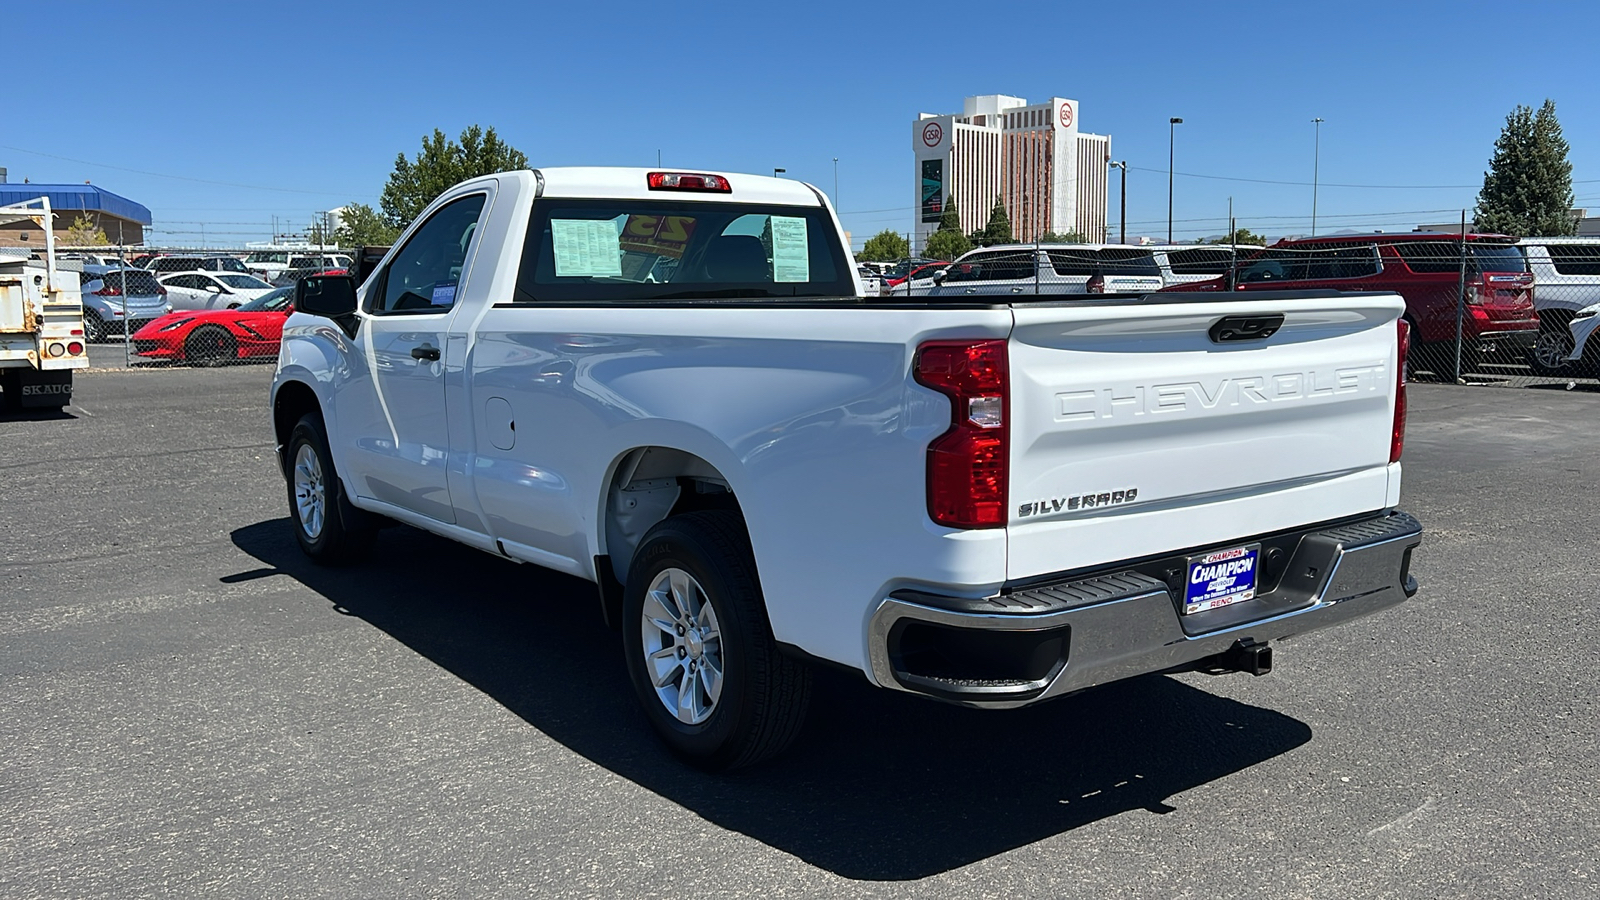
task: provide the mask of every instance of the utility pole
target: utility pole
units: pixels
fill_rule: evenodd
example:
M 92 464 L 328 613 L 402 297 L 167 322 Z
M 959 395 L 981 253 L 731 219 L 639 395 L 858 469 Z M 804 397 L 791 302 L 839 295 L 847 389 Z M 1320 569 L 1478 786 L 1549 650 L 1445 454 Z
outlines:
M 782 174 L 786 173 L 786 168 L 775 167 L 773 170 L 774 176 L 776 178 Z
M 833 202 L 837 214 L 839 208 L 838 176 L 838 157 L 833 157 L 834 173 L 834 187 Z
M 1169 122 L 1169 206 L 1167 243 L 1171 244 L 1173 240 L 1173 181 L 1175 154 L 1175 124 L 1182 124 L 1184 120 L 1179 117 L 1170 117 Z
M 1325 120 L 1319 117 L 1312 119 L 1315 127 L 1314 152 L 1313 206 L 1311 222 L 1311 235 L 1316 236 L 1317 204 L 1320 155 L 1320 126 Z
M 1121 173 L 1120 207 L 1119 224 L 1119 243 L 1126 244 L 1126 194 L 1127 160 L 1108 162 L 1109 167 L 1120 169 Z

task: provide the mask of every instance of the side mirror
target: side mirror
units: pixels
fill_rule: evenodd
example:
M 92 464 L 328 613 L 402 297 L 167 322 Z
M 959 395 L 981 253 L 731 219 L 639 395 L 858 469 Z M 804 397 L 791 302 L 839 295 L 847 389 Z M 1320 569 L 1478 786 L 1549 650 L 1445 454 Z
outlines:
M 932 277 L 933 282 L 937 285 L 941 286 L 949 271 L 946 267 L 946 269 L 940 269 L 935 271 Z
M 334 276 L 319 275 L 304 277 L 295 283 L 292 305 L 295 310 L 313 315 L 339 320 L 352 318 L 357 308 L 356 286 L 354 279 L 348 276 Z
M 214 283 L 207 283 L 204 288 L 208 293 L 218 294 L 222 293 L 222 288 Z

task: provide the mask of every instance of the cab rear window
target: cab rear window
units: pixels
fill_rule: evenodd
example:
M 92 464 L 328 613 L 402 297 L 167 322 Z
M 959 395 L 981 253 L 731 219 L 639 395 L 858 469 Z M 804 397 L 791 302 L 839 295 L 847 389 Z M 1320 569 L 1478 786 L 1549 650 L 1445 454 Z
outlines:
M 734 298 L 840 297 L 855 295 L 855 285 L 830 218 L 822 208 L 728 203 L 698 203 L 677 201 L 543 199 L 534 205 L 518 276 L 516 299 L 521 302 L 625 302 L 660 300 Z

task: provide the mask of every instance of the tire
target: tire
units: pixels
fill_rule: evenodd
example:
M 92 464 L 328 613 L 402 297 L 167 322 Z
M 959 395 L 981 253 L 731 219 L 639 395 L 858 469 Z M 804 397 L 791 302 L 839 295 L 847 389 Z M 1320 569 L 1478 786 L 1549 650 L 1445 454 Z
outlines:
M 623 631 L 626 668 L 648 720 L 672 751 L 687 763 L 713 772 L 746 767 L 784 751 L 800 733 L 810 695 L 812 674 L 803 663 L 779 653 L 768 620 L 754 560 L 742 519 L 736 512 L 718 510 L 683 514 L 658 523 L 645 536 L 631 564 L 624 600 Z
M 106 339 L 106 325 L 97 312 L 90 310 L 85 310 L 83 321 L 84 342 L 88 344 L 101 343 Z
M 237 343 L 235 338 L 222 327 L 215 325 L 202 325 L 194 330 L 185 340 L 184 347 L 185 360 L 193 365 L 204 366 L 213 366 L 238 360 Z
M 1533 347 L 1529 351 L 1528 362 L 1535 374 L 1548 377 L 1559 377 L 1573 374 L 1573 364 L 1567 358 L 1573 348 L 1573 341 L 1568 325 L 1570 318 L 1548 310 L 1541 319 L 1541 326 Z
M 321 417 L 313 413 L 302 417 L 291 432 L 285 451 L 287 488 L 291 521 L 301 548 L 313 561 L 324 564 L 341 564 L 361 558 L 372 546 L 377 530 L 365 524 L 353 525 L 359 514 L 343 495 L 342 484 L 334 467 Z

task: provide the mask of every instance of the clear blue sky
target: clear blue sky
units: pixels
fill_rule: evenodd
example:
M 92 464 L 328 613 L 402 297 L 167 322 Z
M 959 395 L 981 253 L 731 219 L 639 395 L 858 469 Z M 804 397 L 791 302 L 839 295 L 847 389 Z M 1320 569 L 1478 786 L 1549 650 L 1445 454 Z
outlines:
M 413 154 L 434 126 L 453 136 L 472 122 L 494 127 L 537 166 L 585 164 L 654 165 L 658 148 L 666 166 L 766 173 L 776 166 L 831 193 L 837 156 L 840 206 L 857 243 L 882 228 L 912 228 L 911 122 L 919 112 L 957 112 L 964 96 L 989 93 L 1077 99 L 1083 130 L 1112 135 L 1114 157 L 1129 160 L 1129 233 L 1165 236 L 1169 117 L 1178 115 L 1175 218 L 1178 237 L 1222 233 L 1230 195 L 1241 225 L 1272 235 L 1305 231 L 1310 217 L 1314 117 L 1322 116 L 1319 233 L 1345 228 L 1408 230 L 1419 222 L 1454 221 L 1473 201 L 1504 117 L 1515 105 L 1554 100 L 1571 149 L 1578 204 L 1600 211 L 1600 119 L 1592 76 L 1600 3 L 1351 2 L 1331 3 L 742 3 L 736 4 L 336 2 L 114 4 L 87 2 L 18 4 L 0 16 L 14 50 L 43 37 L 49 63 L 38 71 L 13 65 L 0 138 L 0 161 L 14 182 L 93 182 L 151 207 L 159 240 L 265 240 L 274 216 L 303 226 L 313 211 L 376 198 L 398 152 Z M 1456 186 L 1388 188 L 1339 185 Z

